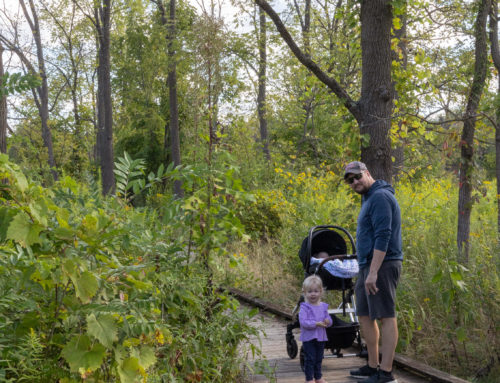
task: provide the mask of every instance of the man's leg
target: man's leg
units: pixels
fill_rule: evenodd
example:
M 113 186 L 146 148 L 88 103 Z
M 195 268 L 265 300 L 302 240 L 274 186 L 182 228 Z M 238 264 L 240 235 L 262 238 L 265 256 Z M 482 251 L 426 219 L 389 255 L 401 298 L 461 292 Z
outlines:
M 396 318 L 382 318 L 381 321 L 381 346 L 382 360 L 380 366 L 381 369 L 388 372 L 392 371 L 393 362 L 395 354 L 395 349 L 397 344 L 398 338 L 398 331 L 397 322 Z
M 373 368 L 377 368 L 379 361 L 379 351 L 378 347 L 379 339 L 379 329 L 377 323 L 368 316 L 359 316 L 358 318 L 361 326 L 361 330 L 363 337 L 366 342 L 368 354 L 368 365 Z

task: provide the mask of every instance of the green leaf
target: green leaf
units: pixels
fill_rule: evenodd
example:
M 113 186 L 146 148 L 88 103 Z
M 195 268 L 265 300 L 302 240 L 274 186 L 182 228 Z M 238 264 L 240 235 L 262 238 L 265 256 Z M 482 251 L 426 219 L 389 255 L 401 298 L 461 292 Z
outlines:
M 38 201 L 30 203 L 29 205 L 32 217 L 42 225 L 47 227 L 48 221 L 47 219 L 49 210 L 47 204 L 42 200 L 38 200 Z
M 401 29 L 401 19 L 397 17 L 394 17 L 393 20 L 393 28 L 397 30 Z
M 434 275 L 432 279 L 432 283 L 436 283 L 440 281 L 442 279 L 443 275 L 442 271 L 441 270 L 437 270 L 439 271 Z
M 83 359 L 85 354 L 90 346 L 90 339 L 85 335 L 81 336 L 76 336 L 71 339 L 62 350 L 61 354 L 69 364 L 72 371 L 77 371 L 84 363 Z
M 115 164 L 116 168 L 116 169 L 113 170 L 114 174 L 118 177 L 122 178 L 126 178 L 126 170 L 122 170 L 122 166 L 119 166 L 119 164 Z
M 84 354 L 84 360 L 85 366 L 84 366 L 87 370 L 91 370 L 93 371 L 99 368 L 103 362 L 103 360 L 106 355 L 106 350 L 104 346 L 99 343 L 95 343 L 89 351 Z
M 155 353 L 153 348 L 148 346 L 144 346 L 138 349 L 136 348 L 131 351 L 131 356 L 137 358 L 139 362 L 139 365 L 145 370 L 151 366 L 156 363 L 156 358 Z
M 56 217 L 60 227 L 69 228 L 70 228 L 70 226 L 68 222 L 70 215 L 70 211 L 67 209 L 62 208 L 64 209 L 59 209 L 57 212 Z
M 29 218 L 26 213 L 22 212 L 18 212 L 12 220 L 7 231 L 7 239 L 11 239 L 19 242 L 21 245 L 26 246 L 28 243 L 28 239 L 30 232 L 31 227 L 31 223 Z
M 459 281 L 463 280 L 463 278 L 461 274 L 458 272 L 454 271 L 450 273 L 450 275 L 453 281 Z
M 157 177 L 160 178 L 163 176 L 164 170 L 164 165 L 162 164 L 161 163 L 157 171 Z
M 27 240 L 27 244 L 30 245 L 37 243 L 41 243 L 40 232 L 45 228 L 40 225 L 36 224 L 32 224 L 30 228 Z
M 75 262 L 73 260 L 69 259 L 68 259 L 63 262 L 62 267 L 63 271 L 69 275 L 71 277 L 76 277 L 76 271 L 77 271 Z
M 8 229 L 13 218 L 18 212 L 17 210 L 5 208 L 6 207 L 1 207 L 0 210 L 0 242 L 4 242 L 8 237 Z
M 87 316 L 87 323 L 88 333 L 96 338 L 101 343 L 108 348 L 112 348 L 114 342 L 118 340 L 117 333 L 117 327 L 113 316 L 109 314 L 105 315 L 101 315 L 97 318 L 93 313 Z
M 12 176 L 15 180 L 17 184 L 18 189 L 22 192 L 26 191 L 28 187 L 28 182 L 26 178 L 22 172 L 16 168 L 12 167 L 9 166 L 9 169 Z
M 74 275 L 70 275 L 76 290 L 76 294 L 79 299 L 84 303 L 89 303 L 92 298 L 96 293 L 98 289 L 98 283 L 96 278 L 91 272 L 85 271 L 79 277 Z
M 146 282 L 139 280 L 135 278 L 131 275 L 127 275 L 126 280 L 132 283 L 133 283 L 134 287 L 141 290 L 148 290 L 152 288 L 153 286 L 151 282 L 152 281 L 146 281 Z
M 181 299 L 192 306 L 195 307 L 198 302 L 196 298 L 190 291 L 186 290 L 184 290 L 181 295 Z
M 135 383 L 141 376 L 141 368 L 139 362 L 137 358 L 132 357 L 124 360 L 122 364 L 117 368 L 121 383 Z
M 60 239 L 67 240 L 71 240 L 74 238 L 75 234 L 75 230 L 69 227 L 57 227 L 53 232 L 56 237 Z
M 61 354 L 69 364 L 71 371 L 77 372 L 80 368 L 84 368 L 86 370 L 95 370 L 100 367 L 106 355 L 105 347 L 98 343 L 92 344 L 90 338 L 84 334 L 80 336 L 74 336 L 66 345 L 62 350 Z
M 238 261 L 235 259 L 231 257 L 229 260 L 229 266 L 230 268 L 234 268 L 238 266 Z
M 140 191 L 140 185 L 136 182 L 135 181 L 132 185 L 132 189 L 134 194 L 138 194 Z
M 97 230 L 98 220 L 95 216 L 91 214 L 87 214 L 82 221 L 82 227 L 89 231 L 93 233 Z

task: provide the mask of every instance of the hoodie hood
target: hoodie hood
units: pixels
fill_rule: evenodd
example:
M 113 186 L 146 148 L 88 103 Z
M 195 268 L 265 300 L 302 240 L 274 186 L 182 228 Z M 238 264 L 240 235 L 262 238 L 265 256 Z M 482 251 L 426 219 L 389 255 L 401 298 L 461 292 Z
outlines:
M 394 196 L 395 192 L 394 188 L 390 184 L 383 180 L 376 180 L 372 185 L 369 190 L 363 197 L 363 199 L 367 199 L 377 191 L 380 190 L 384 189 L 392 193 Z

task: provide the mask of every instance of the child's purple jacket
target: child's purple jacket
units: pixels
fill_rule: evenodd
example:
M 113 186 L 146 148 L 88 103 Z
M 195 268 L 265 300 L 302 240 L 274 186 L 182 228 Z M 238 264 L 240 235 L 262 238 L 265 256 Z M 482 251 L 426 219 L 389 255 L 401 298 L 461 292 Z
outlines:
M 319 341 L 326 341 L 328 340 L 325 328 L 316 326 L 316 323 L 322 321 L 326 318 L 330 319 L 328 327 L 332 325 L 332 321 L 328 313 L 328 304 L 323 302 L 316 306 L 302 301 L 300 308 L 299 314 L 300 330 L 301 328 L 300 339 L 303 342 L 315 339 Z

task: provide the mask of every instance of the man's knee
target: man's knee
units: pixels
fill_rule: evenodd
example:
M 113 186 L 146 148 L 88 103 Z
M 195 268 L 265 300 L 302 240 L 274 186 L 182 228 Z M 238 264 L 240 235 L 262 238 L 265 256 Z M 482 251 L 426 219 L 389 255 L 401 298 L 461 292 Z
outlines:
M 371 319 L 371 317 L 369 316 L 358 316 L 359 323 L 361 324 L 361 327 L 372 328 L 375 326 L 376 322 L 375 320 Z
M 386 318 L 382 318 L 380 319 L 382 327 L 392 327 L 397 328 L 397 318 L 393 317 L 390 317 Z
M 397 318 L 381 318 L 381 325 L 382 337 L 384 337 L 384 333 L 387 337 L 396 338 L 397 338 L 398 334 Z

